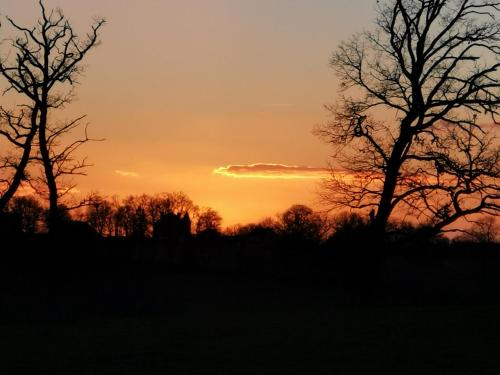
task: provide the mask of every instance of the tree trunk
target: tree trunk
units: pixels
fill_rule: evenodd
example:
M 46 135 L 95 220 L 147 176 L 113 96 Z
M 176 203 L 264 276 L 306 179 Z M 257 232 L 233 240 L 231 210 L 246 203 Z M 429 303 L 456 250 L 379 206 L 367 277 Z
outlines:
M 395 190 L 397 183 L 397 179 L 399 168 L 396 164 L 396 166 L 389 167 L 384 181 L 384 186 L 377 213 L 374 221 L 372 225 L 374 232 L 378 235 L 382 235 L 385 231 L 388 221 L 392 211 L 392 202 Z
M 25 177 L 25 170 L 27 166 L 30 159 L 31 152 L 32 146 L 32 142 L 37 133 L 38 127 L 37 125 L 38 109 L 39 108 L 35 107 L 32 112 L 31 119 L 31 128 L 30 132 L 27 137 L 24 144 L 22 156 L 16 168 L 16 171 L 13 177 L 12 181 L 7 190 L 0 198 L 0 213 L 4 212 L 9 202 L 15 194 L 21 183 Z
M 58 193 L 57 186 L 54 175 L 46 136 L 47 118 L 48 109 L 47 109 L 46 100 L 42 105 L 40 116 L 39 141 L 39 145 L 44 169 L 45 176 L 49 193 L 49 206 L 48 223 L 49 231 L 52 231 L 57 224 L 59 219 L 58 200 Z
M 375 219 L 372 225 L 373 231 L 376 236 L 383 237 L 389 219 L 393 209 L 392 204 L 398 180 L 400 169 L 403 162 L 403 155 L 405 150 L 412 141 L 412 135 L 407 131 L 403 130 L 399 138 L 394 145 L 393 151 L 387 165 L 383 189 Z M 409 120 L 407 121 L 403 121 L 401 126 L 403 129 L 408 128 L 405 123 L 411 123 Z

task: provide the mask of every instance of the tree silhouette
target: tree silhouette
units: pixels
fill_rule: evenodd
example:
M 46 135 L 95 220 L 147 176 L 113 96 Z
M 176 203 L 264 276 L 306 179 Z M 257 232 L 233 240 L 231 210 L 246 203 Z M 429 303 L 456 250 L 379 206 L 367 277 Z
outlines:
M 62 108 L 72 100 L 73 88 L 83 70 L 82 61 L 88 52 L 98 44 L 98 35 L 101 28 L 105 23 L 104 19 L 97 19 L 91 27 L 91 31 L 83 39 L 78 36 L 69 22 L 60 10 L 47 11 L 42 0 L 40 0 L 41 17 L 33 27 L 23 27 L 7 16 L 7 20 L 18 34 L 11 42 L 11 53 L 4 53 L 0 60 L 0 73 L 7 81 L 9 86 L 8 90 L 13 90 L 25 96 L 30 101 L 27 107 L 31 112 L 31 129 L 37 128 L 39 153 L 38 159 L 43 166 L 44 180 L 47 187 L 49 200 L 49 224 L 56 222 L 59 214 L 58 198 L 70 189 L 59 190 L 57 178 L 66 175 L 81 174 L 83 169 L 87 164 L 83 161 L 72 160 L 71 156 L 78 147 L 90 139 L 86 136 L 82 139 L 58 148 L 60 138 L 76 127 L 82 118 L 77 119 L 61 125 L 50 125 L 48 119 L 49 111 Z M 69 86 L 70 90 L 63 91 Z
M 317 241 L 323 237 L 323 232 L 326 228 L 325 222 L 321 216 L 310 208 L 304 205 L 293 205 L 281 215 L 281 232 L 286 236 L 296 239 L 312 240 Z
M 107 204 L 113 206 L 114 228 L 115 235 L 131 236 L 133 232 L 137 233 L 138 229 L 142 227 L 143 232 L 143 236 L 150 237 L 153 233 L 153 226 L 163 215 L 172 214 L 182 217 L 186 216 L 193 217 L 197 216 L 198 208 L 186 194 L 181 192 L 175 192 L 173 193 L 166 193 L 150 196 L 145 194 L 138 196 L 128 196 L 120 202 L 107 202 Z M 87 219 L 94 229 L 99 230 L 94 225 L 94 220 L 91 216 L 104 214 L 104 212 L 100 212 L 101 204 L 97 208 L 92 203 L 87 210 Z M 101 197 L 96 201 L 106 204 Z
M 198 234 L 206 232 L 220 232 L 222 220 L 222 218 L 218 212 L 211 208 L 206 208 L 201 210 L 201 211 L 198 215 L 196 222 L 196 233 Z
M 21 230 L 25 233 L 35 233 L 38 229 L 39 223 L 43 217 L 44 210 L 39 201 L 35 197 L 31 196 L 15 196 L 11 201 L 8 208 L 8 213 L 15 215 L 19 218 L 21 225 Z
M 114 218 L 116 213 L 115 208 L 111 202 L 107 200 L 100 196 L 97 195 L 92 198 L 93 204 L 89 204 L 86 208 L 85 216 L 85 220 L 91 227 L 95 229 L 98 234 L 102 236 L 106 235 L 109 236 L 113 235 L 115 232 L 115 222 Z
M 490 217 L 484 217 L 474 222 L 470 228 L 464 231 L 465 235 L 462 236 L 462 239 L 469 240 L 482 243 L 489 243 L 497 241 L 500 237 L 500 226 L 495 217 L 488 216 Z
M 18 111 L 10 111 L 0 107 L 0 135 L 12 146 L 2 158 L 0 166 L 0 215 L 8 207 L 9 203 L 22 183 L 28 179 L 27 167 L 30 161 L 33 144 L 38 128 L 36 118 L 38 115 L 38 106 L 35 104 L 34 108 L 29 110 L 25 108 Z
M 500 96 L 499 68 L 500 40 L 500 25 L 497 21 L 500 3 L 496 1 L 446 0 L 427 1 L 389 0 L 378 2 L 378 15 L 375 31 L 358 34 L 340 45 L 330 61 L 340 80 L 341 99 L 337 106 L 327 106 L 333 116 L 331 121 L 317 129 L 317 134 L 335 147 L 332 177 L 325 187 L 323 198 L 335 206 L 372 210 L 372 227 L 375 233 L 383 233 L 392 214 L 397 211 L 430 223 L 436 232 L 445 230 L 460 218 L 481 212 L 496 216 L 500 210 L 499 200 L 500 152 L 495 134 Z

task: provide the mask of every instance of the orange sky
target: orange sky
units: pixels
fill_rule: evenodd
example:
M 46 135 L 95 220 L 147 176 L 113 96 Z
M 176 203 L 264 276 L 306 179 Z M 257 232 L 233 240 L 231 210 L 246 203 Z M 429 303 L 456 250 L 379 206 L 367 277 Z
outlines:
M 335 77 L 327 61 L 338 42 L 369 25 L 374 13 L 370 1 L 321 0 L 46 0 L 47 8 L 59 6 L 77 29 L 84 33 L 94 16 L 104 16 L 109 21 L 102 33 L 102 44 L 87 56 L 85 75 L 77 89 L 77 99 L 61 114 L 64 119 L 86 112 L 93 136 L 106 138 L 105 142 L 88 145 L 85 150 L 94 166 L 88 170 L 88 177 L 79 180 L 78 189 L 85 193 L 95 189 L 108 196 L 184 190 L 199 206 L 211 206 L 222 214 L 226 225 L 257 220 L 283 210 L 295 203 L 316 205 L 319 173 L 307 172 L 308 178 L 254 178 L 237 178 L 214 172 L 217 168 L 235 165 L 269 164 L 321 168 L 327 165 L 329 149 L 311 134 L 312 127 L 328 119 L 323 104 L 335 102 L 336 92 Z M 37 17 L 38 8 L 35 0 L 2 0 L 0 13 L 11 17 L 25 25 L 31 25 Z

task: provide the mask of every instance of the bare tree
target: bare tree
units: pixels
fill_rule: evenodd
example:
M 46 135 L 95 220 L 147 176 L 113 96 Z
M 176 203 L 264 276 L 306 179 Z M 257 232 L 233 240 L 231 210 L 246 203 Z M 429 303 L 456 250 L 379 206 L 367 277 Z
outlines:
M 20 221 L 22 232 L 33 234 L 39 230 L 41 219 L 42 221 L 44 210 L 42 206 L 39 201 L 35 197 L 31 196 L 16 196 L 10 201 L 8 209 L 9 213 L 17 216 Z
M 114 220 L 116 212 L 115 208 L 112 203 L 112 202 L 96 194 L 93 198 L 93 204 L 90 204 L 85 207 L 84 221 L 86 221 L 91 227 L 95 229 L 97 233 L 102 236 L 111 236 L 115 233 Z
M 41 166 L 43 172 L 34 177 L 29 180 L 31 186 L 40 196 L 51 196 L 50 184 L 46 171 L 46 167 L 49 163 L 52 172 L 50 175 L 53 179 L 56 187 L 57 201 L 70 197 L 75 193 L 77 184 L 74 180 L 74 176 L 86 176 L 86 169 L 93 164 L 87 163 L 87 157 L 80 158 L 76 155 L 79 148 L 88 142 L 93 141 L 102 141 L 103 139 L 90 138 L 88 134 L 88 125 L 83 126 L 82 121 L 86 116 L 82 116 L 73 120 L 65 122 L 48 124 L 46 135 L 47 140 L 46 144 L 49 157 L 48 164 L 44 159 L 41 150 L 32 158 Z M 89 196 L 81 200 L 72 202 L 66 202 L 66 210 L 72 210 L 95 203 L 92 198 L 92 193 Z M 83 127 L 83 134 L 80 138 L 70 139 L 72 132 Z M 62 207 L 58 207 L 58 211 Z
M 492 243 L 498 241 L 500 233 L 500 226 L 494 217 L 488 216 L 490 217 L 484 217 L 476 221 L 468 230 L 464 231 L 465 235 L 460 238 L 462 239 L 469 240 L 482 243 Z
M 0 107 L 0 134 L 6 142 L 7 153 L 2 157 L 0 167 L 0 213 L 4 212 L 11 200 L 22 183 L 28 179 L 27 167 L 31 158 L 31 153 L 35 137 L 38 129 L 36 119 L 38 115 L 38 108 L 36 105 L 31 109 L 22 108 L 20 111 L 10 111 Z
M 149 196 L 143 195 L 141 196 L 128 196 L 119 204 L 114 213 L 115 231 L 115 235 L 122 235 L 128 237 L 132 236 L 137 237 L 144 237 L 149 235 L 152 230 L 152 223 L 148 219 L 147 210 L 147 204 L 149 200 Z
M 215 210 L 211 208 L 204 208 L 198 215 L 196 223 L 196 233 L 198 234 L 206 232 L 220 232 L 222 220 L 222 218 L 219 213 Z
M 491 0 L 387 0 L 378 2 L 378 14 L 375 31 L 358 34 L 340 45 L 330 61 L 340 80 L 341 99 L 337 105 L 326 107 L 332 112 L 332 121 L 317 129 L 317 134 L 335 147 L 332 178 L 327 183 L 323 198 L 336 206 L 371 210 L 372 228 L 376 233 L 383 233 L 391 216 L 396 213 L 430 221 L 436 231 L 444 231 L 460 218 L 480 212 L 495 215 L 500 211 L 499 165 L 500 151 L 495 136 L 500 95 L 500 24 L 496 18 L 499 14 L 500 2 Z
M 114 219 L 116 228 L 115 235 L 131 236 L 133 232 L 144 231 L 143 236 L 152 236 L 155 223 L 164 215 L 169 214 L 173 214 L 182 217 L 197 218 L 199 209 L 185 193 L 178 192 L 172 193 L 164 193 L 151 196 L 145 194 L 138 196 L 128 196 L 120 202 L 115 202 Z
M 42 0 L 40 0 L 41 17 L 33 27 L 23 27 L 7 16 L 8 22 L 19 35 L 10 41 L 11 53 L 4 53 L 0 60 L 0 73 L 7 81 L 9 85 L 8 90 L 13 90 L 23 95 L 32 103 L 30 107 L 32 111 L 37 110 L 37 116 L 32 116 L 32 121 L 37 122 L 39 157 L 42 164 L 49 197 L 49 223 L 57 221 L 58 213 L 58 200 L 60 196 L 56 179 L 62 174 L 80 173 L 86 162 L 78 162 L 62 169 L 61 163 L 67 162 L 69 157 L 80 142 L 63 148 L 57 152 L 52 147 L 60 136 L 72 129 L 78 121 L 61 126 L 51 126 L 48 120 L 49 110 L 60 109 L 70 102 L 73 95 L 73 88 L 83 70 L 81 63 L 87 53 L 98 44 L 99 31 L 105 23 L 104 19 L 97 19 L 91 27 L 90 31 L 85 38 L 80 38 L 60 9 L 47 12 Z
M 175 214 L 182 215 L 189 215 L 190 217 L 194 217 L 198 215 L 199 207 L 183 192 L 174 192 L 162 194 L 163 198 L 169 203 L 171 212 Z

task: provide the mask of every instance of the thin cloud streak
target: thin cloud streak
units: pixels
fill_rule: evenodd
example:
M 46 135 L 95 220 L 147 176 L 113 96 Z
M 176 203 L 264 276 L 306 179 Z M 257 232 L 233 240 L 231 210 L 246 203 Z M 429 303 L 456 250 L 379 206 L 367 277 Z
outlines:
M 115 173 L 123 177 L 139 178 L 139 174 L 135 172 L 120 170 L 115 170 Z
M 243 165 L 230 165 L 217 168 L 213 170 L 214 174 L 227 177 L 238 178 L 267 179 L 324 179 L 331 176 L 331 169 L 305 166 L 299 166 L 269 163 L 255 163 L 257 164 Z

